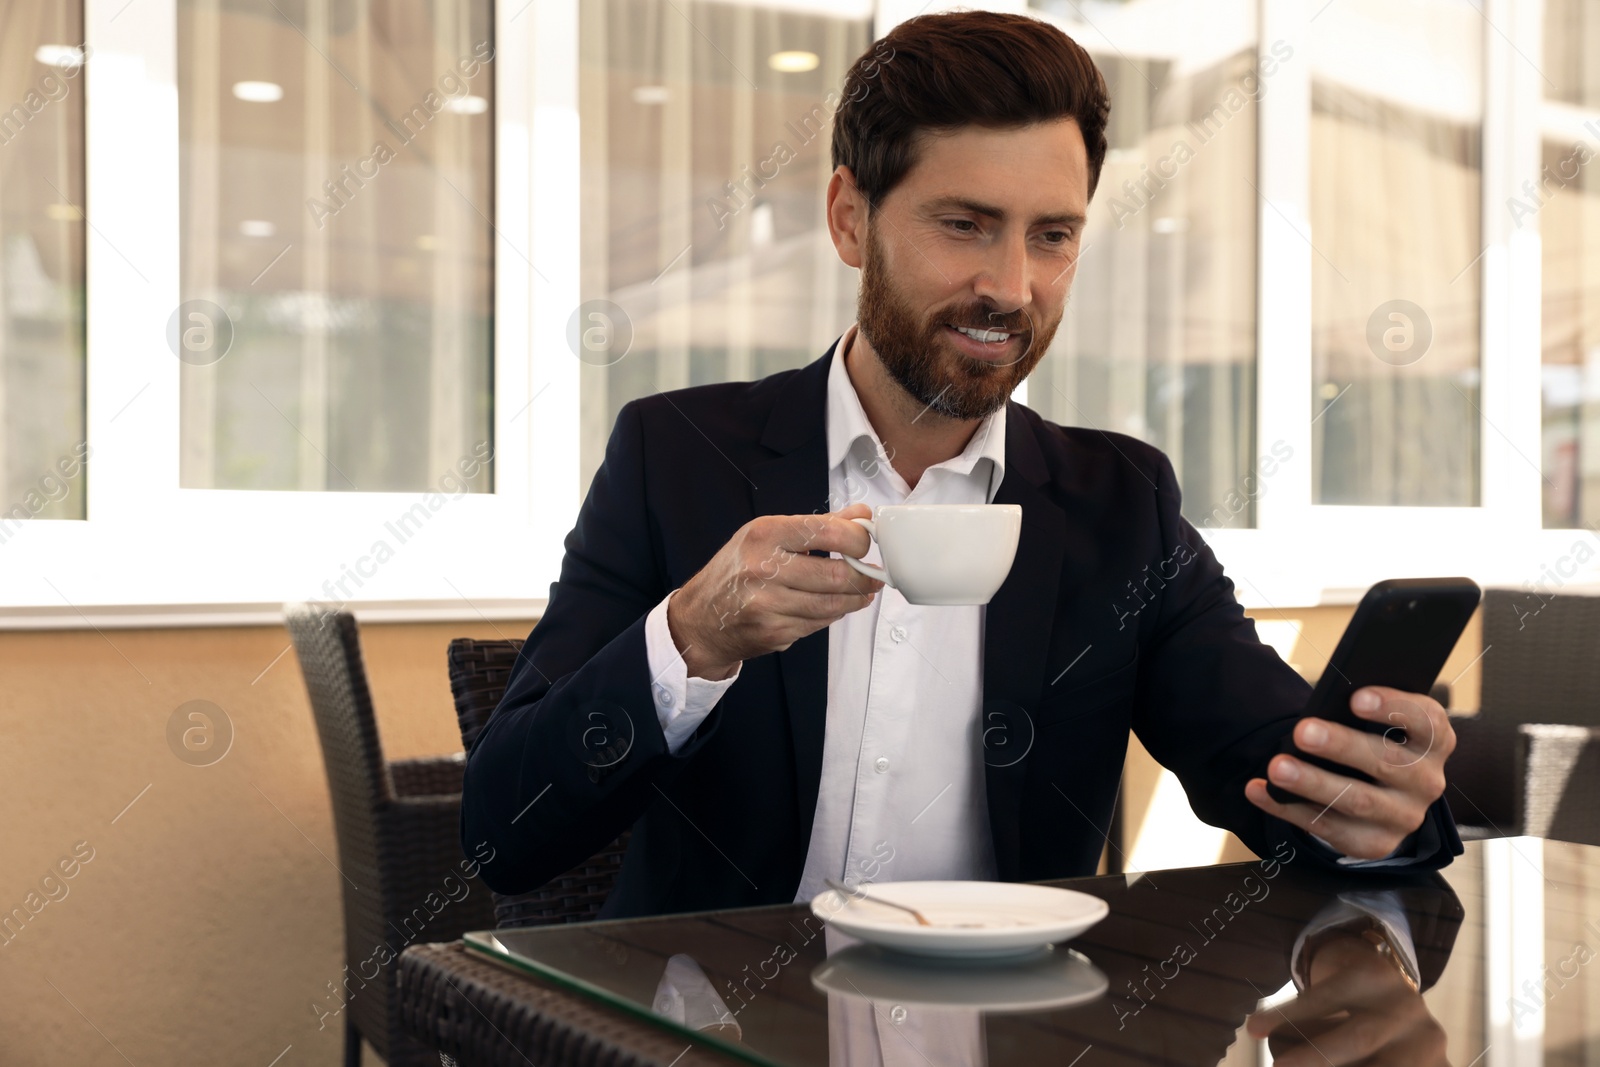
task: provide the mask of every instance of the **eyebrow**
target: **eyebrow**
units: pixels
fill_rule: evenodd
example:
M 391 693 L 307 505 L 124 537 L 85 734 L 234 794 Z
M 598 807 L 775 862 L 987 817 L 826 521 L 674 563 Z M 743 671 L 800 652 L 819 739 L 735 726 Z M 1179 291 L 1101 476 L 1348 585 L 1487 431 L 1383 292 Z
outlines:
M 934 200 L 923 206 L 925 211 L 934 212 L 956 208 L 1002 221 L 1007 217 L 1005 210 L 997 206 L 961 196 L 946 196 Z M 1039 215 L 1032 220 L 1033 224 L 1083 224 L 1086 218 L 1081 214 L 1066 212 Z

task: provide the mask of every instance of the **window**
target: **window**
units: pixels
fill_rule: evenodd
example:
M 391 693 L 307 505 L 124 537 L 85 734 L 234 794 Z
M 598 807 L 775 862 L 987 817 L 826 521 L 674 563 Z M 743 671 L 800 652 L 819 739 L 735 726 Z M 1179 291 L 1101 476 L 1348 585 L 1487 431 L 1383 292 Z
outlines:
M 1540 111 L 1541 170 L 1507 205 L 1519 227 L 1537 228 L 1542 240 L 1543 523 L 1546 527 L 1594 527 L 1600 520 L 1600 178 L 1595 177 L 1600 134 L 1600 8 L 1573 0 L 1548 0 L 1544 16 L 1544 99 Z
M 664 389 L 763 375 L 814 361 L 855 316 L 856 272 L 839 262 L 823 223 L 832 116 L 848 65 L 917 4 L 872 0 L 152 0 L 84 22 L 76 6 L 19 0 L 0 21 L 0 468 L 6 605 L 76 619 L 79 605 L 275 604 L 299 598 L 429 602 L 445 615 L 526 614 L 558 575 L 564 542 L 622 403 Z M 1066 320 L 1019 399 L 1054 421 L 1140 435 L 1173 457 L 1186 508 L 1253 605 L 1315 605 L 1395 574 L 1458 573 L 1507 585 L 1600 580 L 1600 301 L 1597 297 L 1600 26 L 1591 3 L 1349 0 L 1327 4 L 1033 0 L 1096 56 L 1114 92 L 1110 146 Z
M 1484 20 L 1471 0 L 1430 0 L 1397 4 L 1383 0 L 1350 0 L 1325 7 L 1312 28 L 1311 186 L 1313 411 L 1314 502 L 1321 504 L 1412 506 L 1478 504 L 1480 414 L 1480 314 L 1482 77 Z
M 582 0 L 581 120 L 585 145 L 582 208 L 582 289 L 586 310 L 632 335 L 582 356 L 582 482 L 598 467 L 616 412 L 629 400 L 663 390 L 718 381 L 754 379 L 819 358 L 855 316 L 856 272 L 839 260 L 825 225 L 824 195 L 831 172 L 831 125 L 848 67 L 871 45 L 871 4 L 816 4 L 817 12 L 708 0 Z
M 0 542 L 10 539 L 21 519 L 84 519 L 87 442 L 85 434 L 84 69 L 82 6 L 53 0 L 19 0 L 0 13 L 0 420 Z
M 1027 403 L 1053 422 L 1119 431 L 1147 440 L 1167 452 L 1183 486 L 1185 516 L 1202 528 L 1248 527 L 1254 524 L 1256 364 L 1256 103 L 1269 89 L 1282 57 L 1258 53 L 1254 2 L 1235 1 L 1177 8 L 1135 4 L 1085 20 L 1077 3 L 1042 4 L 1066 31 L 1093 54 L 1105 77 L 1113 103 L 1106 159 L 1085 232 L 1085 244 L 1066 315 L 1049 352 L 1027 381 Z
M 427 490 L 464 457 L 492 452 L 493 136 L 494 16 L 490 0 L 387 0 L 282 6 L 194 0 L 178 7 L 182 303 L 168 332 L 181 364 L 182 486 L 189 488 L 362 491 Z M 489 463 L 467 479 L 473 492 L 491 490 Z

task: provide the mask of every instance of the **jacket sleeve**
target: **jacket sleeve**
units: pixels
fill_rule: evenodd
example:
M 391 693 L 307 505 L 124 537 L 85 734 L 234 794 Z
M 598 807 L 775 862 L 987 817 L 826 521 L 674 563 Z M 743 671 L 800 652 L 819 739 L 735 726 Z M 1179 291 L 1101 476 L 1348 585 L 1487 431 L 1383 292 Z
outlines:
M 621 409 L 603 460 L 567 539 L 559 579 L 511 674 L 506 693 L 469 754 L 464 782 L 461 824 L 463 848 L 479 856 L 485 843 L 492 852 L 482 866 L 483 881 L 499 893 L 531 891 L 593 855 L 635 822 L 658 796 L 658 787 L 676 775 L 715 730 L 721 717 L 715 708 L 675 754 L 669 750 L 654 707 L 644 625 L 649 612 L 669 591 L 660 560 L 658 535 L 645 493 L 647 456 L 639 401 Z
M 1338 854 L 1294 826 L 1255 807 L 1243 794 L 1248 779 L 1263 776 L 1283 737 L 1292 731 L 1310 694 L 1310 686 L 1261 639 L 1236 598 L 1233 585 L 1196 529 L 1180 515 L 1180 494 L 1170 461 L 1160 458 L 1156 504 L 1167 566 L 1161 576 L 1177 571 L 1164 588 L 1141 654 L 1143 663 L 1134 715 L 1134 730 L 1151 755 L 1177 775 L 1196 814 L 1207 823 L 1230 830 L 1260 856 L 1268 856 L 1284 841 L 1318 867 L 1361 870 L 1337 865 Z M 1463 849 L 1448 807 L 1442 798 L 1431 807 L 1417 835 L 1417 851 L 1412 870 L 1446 866 Z

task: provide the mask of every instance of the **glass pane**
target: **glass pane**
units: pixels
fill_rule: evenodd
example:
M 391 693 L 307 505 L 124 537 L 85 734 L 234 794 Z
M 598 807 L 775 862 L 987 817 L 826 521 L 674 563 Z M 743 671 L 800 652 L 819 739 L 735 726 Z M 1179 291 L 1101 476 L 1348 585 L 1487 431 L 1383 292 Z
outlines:
M 1593 527 L 1600 519 L 1600 287 L 1600 179 L 1594 175 L 1594 155 L 1600 151 L 1600 7 L 1577 0 L 1547 0 L 1545 9 L 1544 84 L 1546 103 L 1541 110 L 1542 168 L 1538 177 L 1507 204 L 1519 228 L 1537 225 L 1542 251 L 1543 522 L 1546 527 Z
M 492 0 L 187 0 L 179 5 L 178 46 L 182 219 L 182 304 L 169 325 L 168 340 L 182 360 L 182 480 L 187 488 L 375 491 L 453 490 L 459 477 L 475 492 L 492 489 L 486 457 L 492 450 L 493 139 Z
M 1314 503 L 1351 505 L 1476 505 L 1479 499 L 1480 318 L 1482 59 L 1483 18 L 1470 0 L 1346 0 L 1323 8 L 1310 35 L 1313 69 L 1310 178 L 1313 299 L 1313 451 Z
M 871 3 L 863 0 L 858 17 L 837 14 L 852 5 L 834 1 L 831 16 L 705 0 L 582 0 L 580 111 L 583 134 L 582 265 L 583 308 L 614 320 L 616 313 L 590 301 L 611 301 L 627 319 L 632 341 L 620 358 L 585 358 L 582 369 L 582 470 L 585 483 L 598 466 L 616 414 L 625 402 L 657 391 L 724 380 L 754 379 L 819 358 L 855 316 L 856 272 L 840 261 L 825 228 L 824 198 L 831 167 L 831 120 L 847 69 L 871 44 Z
M 1134 4 L 1119 10 L 1115 46 L 1102 51 L 1096 26 L 1077 23 L 1079 4 L 1058 0 L 1034 5 L 1057 16 L 1069 34 L 1090 50 L 1106 78 L 1112 102 L 1106 161 L 1084 234 L 1084 248 L 1066 315 L 1048 353 L 1028 381 L 1028 405 L 1055 422 L 1125 432 L 1165 450 L 1180 478 L 1185 516 L 1202 529 L 1253 526 L 1254 505 L 1277 461 L 1255 453 L 1257 205 L 1255 189 L 1257 103 L 1283 58 L 1257 55 L 1256 3 L 1239 0 L 1211 4 L 1180 34 L 1167 27 L 1175 9 Z M 1163 52 L 1140 53 L 1141 40 Z
M 0 544 L 11 537 L 25 518 L 85 519 L 85 438 L 84 257 L 84 73 L 86 62 L 81 4 L 46 0 L 17 0 L 0 11 L 0 421 Z

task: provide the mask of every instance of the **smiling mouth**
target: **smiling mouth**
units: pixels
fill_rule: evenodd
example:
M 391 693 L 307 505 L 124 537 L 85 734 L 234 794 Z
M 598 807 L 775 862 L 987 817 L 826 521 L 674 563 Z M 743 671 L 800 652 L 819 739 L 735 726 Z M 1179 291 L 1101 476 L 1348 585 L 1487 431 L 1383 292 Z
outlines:
M 979 328 L 960 326 L 953 324 L 946 324 L 953 330 L 975 341 L 988 344 L 1001 344 L 1016 336 L 1016 332 L 999 329 Z

